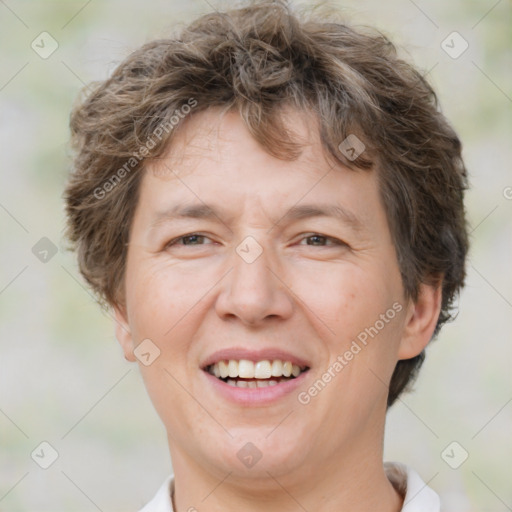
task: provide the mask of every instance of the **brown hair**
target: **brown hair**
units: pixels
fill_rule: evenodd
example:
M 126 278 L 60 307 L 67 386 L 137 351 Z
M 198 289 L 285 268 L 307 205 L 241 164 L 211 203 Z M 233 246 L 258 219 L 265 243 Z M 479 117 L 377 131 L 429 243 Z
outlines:
M 94 84 L 86 97 L 73 108 L 70 122 L 75 165 L 65 192 L 68 225 L 67 236 L 77 251 L 80 271 L 97 294 L 102 305 L 122 304 L 124 275 L 128 237 L 143 168 L 150 159 L 159 158 L 167 151 L 178 121 L 193 109 L 192 115 L 214 106 L 238 111 L 254 138 L 271 154 L 281 159 L 295 159 L 301 147 L 283 125 L 282 107 L 288 106 L 311 113 L 317 120 L 326 154 L 354 169 L 377 169 L 381 192 L 396 250 L 406 296 L 415 300 L 420 283 L 442 281 L 442 306 L 435 332 L 451 317 L 452 304 L 464 282 L 468 243 L 463 201 L 467 178 L 458 137 L 439 110 L 436 95 L 423 76 L 415 68 L 397 56 L 395 46 L 380 32 L 353 28 L 329 16 L 297 15 L 284 1 L 253 1 L 246 7 L 200 17 L 174 37 L 148 43 L 127 57 L 107 80 Z M 424 359 L 423 351 L 419 356 L 398 362 L 390 383 L 388 407 L 415 377 Z M 357 159 L 348 158 L 338 147 L 349 134 L 356 134 L 367 148 Z

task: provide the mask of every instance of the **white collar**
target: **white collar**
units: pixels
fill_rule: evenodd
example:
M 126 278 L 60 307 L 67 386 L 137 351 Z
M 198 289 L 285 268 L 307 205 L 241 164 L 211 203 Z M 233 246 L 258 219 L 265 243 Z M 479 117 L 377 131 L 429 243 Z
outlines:
M 405 491 L 404 503 L 401 512 L 440 512 L 440 503 L 439 496 L 430 488 L 424 482 L 418 474 L 418 473 L 408 466 L 395 462 L 385 462 L 384 466 L 387 476 L 400 493 Z M 171 496 L 174 490 L 174 479 L 171 474 L 167 479 L 150 502 L 138 512 L 173 512 Z
M 403 506 L 400 512 L 440 512 L 440 500 L 438 495 L 426 484 L 415 470 L 408 466 L 397 462 L 384 462 L 384 468 L 388 478 L 396 489 L 403 495 L 405 493 Z

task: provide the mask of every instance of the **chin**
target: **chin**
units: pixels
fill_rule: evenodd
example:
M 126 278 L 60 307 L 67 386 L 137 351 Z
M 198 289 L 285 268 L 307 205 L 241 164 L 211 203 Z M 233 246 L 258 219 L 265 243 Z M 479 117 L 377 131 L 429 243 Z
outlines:
M 221 470 L 224 474 L 231 473 L 231 478 L 250 479 L 254 480 L 263 479 L 268 481 L 269 473 L 275 477 L 286 474 L 303 465 L 305 456 L 304 447 L 309 445 L 296 437 L 296 432 L 286 428 L 279 431 L 279 427 L 251 427 L 236 427 L 230 430 L 233 439 L 226 434 L 222 440 L 213 441 L 203 448 L 207 451 L 206 456 L 210 461 L 212 465 Z M 217 448 L 212 452 L 211 446 Z

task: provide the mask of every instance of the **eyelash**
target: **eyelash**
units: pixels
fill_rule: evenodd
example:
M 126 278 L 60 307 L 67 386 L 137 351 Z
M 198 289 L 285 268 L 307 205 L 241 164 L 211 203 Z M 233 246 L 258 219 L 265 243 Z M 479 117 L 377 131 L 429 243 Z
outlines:
M 317 233 L 313 233 L 304 237 L 300 240 L 305 240 L 309 238 L 317 237 L 325 239 L 327 241 L 332 241 L 334 246 L 348 246 L 348 244 L 338 239 Z M 208 238 L 207 236 L 199 233 L 191 233 L 186 235 L 181 236 L 172 240 L 165 245 L 165 249 L 175 245 L 180 241 L 189 238 L 193 237 L 197 237 Z M 329 247 L 327 246 L 321 246 L 309 245 L 315 247 Z M 187 247 L 187 245 L 180 245 L 183 247 Z M 202 245 L 201 243 L 197 245 Z

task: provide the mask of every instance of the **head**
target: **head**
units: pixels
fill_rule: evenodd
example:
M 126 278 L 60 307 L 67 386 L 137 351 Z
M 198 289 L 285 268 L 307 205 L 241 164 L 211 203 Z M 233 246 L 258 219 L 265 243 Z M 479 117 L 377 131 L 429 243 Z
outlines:
M 436 95 L 422 74 L 398 56 L 392 43 L 381 33 L 353 28 L 333 19 L 297 15 L 282 2 L 256 2 L 245 8 L 203 16 L 171 38 L 151 42 L 127 57 L 108 80 L 95 84 L 71 112 L 74 168 L 65 194 L 69 237 L 77 251 L 81 271 L 103 305 L 115 309 L 117 335 L 127 359 L 135 361 L 139 345 L 151 353 L 152 364 L 139 363 L 150 395 L 172 439 L 188 456 L 231 467 L 238 447 L 250 442 L 274 456 L 275 468 L 328 457 L 329 451 L 348 446 L 360 431 L 375 432 L 383 423 L 386 410 L 412 383 L 424 359 L 425 348 L 451 316 L 452 303 L 463 284 L 468 243 L 463 202 L 466 179 L 460 141 L 438 108 Z M 303 370 L 276 401 L 254 402 L 252 407 L 220 393 L 212 375 L 222 360 L 258 359 L 259 352 L 264 360 L 288 360 Z M 292 410 L 294 418 L 269 437 L 267 432 Z M 320 448 L 315 440 L 319 434 L 336 439 Z M 326 216 L 311 211 L 318 206 L 334 206 Z M 185 219 L 170 210 L 191 207 Z M 311 447 L 297 453 L 297 444 Z

